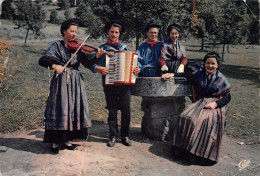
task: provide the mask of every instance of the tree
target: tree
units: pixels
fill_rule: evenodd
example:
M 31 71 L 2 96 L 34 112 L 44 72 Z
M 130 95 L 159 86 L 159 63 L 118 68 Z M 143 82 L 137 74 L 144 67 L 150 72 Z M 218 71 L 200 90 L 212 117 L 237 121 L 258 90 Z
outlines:
M 248 41 L 249 43 L 255 45 L 259 45 L 259 21 L 257 19 L 253 19 L 251 23 L 250 24 L 249 28 Z
M 69 9 L 65 10 L 64 13 L 65 19 L 68 19 L 66 20 L 71 19 L 71 13 Z
M 218 40 L 223 45 L 222 52 L 222 60 L 224 59 L 225 47 L 231 44 L 245 44 L 247 38 L 249 33 L 249 28 L 250 20 L 249 16 L 246 12 L 245 5 L 236 2 L 223 0 L 214 1 L 200 0 L 198 4 L 199 4 L 198 11 L 198 21 L 197 26 L 198 32 L 195 36 L 202 39 L 201 46 L 201 50 L 203 50 L 204 44 L 204 39 L 213 39 L 214 43 Z
M 249 28 L 248 42 L 251 44 L 254 44 L 259 45 L 259 1 L 253 0 L 248 0 L 244 2 L 243 2 L 247 7 L 247 12 L 249 15 L 251 19 L 251 22 Z
M 222 18 L 221 13 L 222 15 L 223 10 L 224 9 L 220 8 L 216 2 L 216 1 L 201 0 L 196 4 L 197 6 L 195 10 L 197 11 L 197 19 L 196 28 L 196 32 L 195 34 L 193 26 L 191 26 L 190 31 L 193 35 L 194 36 L 201 39 L 201 46 L 200 50 L 204 50 L 204 42 L 206 39 L 213 38 L 214 42 L 216 38 L 215 39 L 216 31 L 220 29 L 218 29 L 220 18 Z
M 70 4 L 70 0 L 58 0 L 58 5 L 61 9 L 65 9 L 66 10 L 69 8 Z
M 144 28 L 146 24 L 152 21 L 155 21 L 162 24 L 163 33 L 164 35 L 166 30 L 168 25 L 173 22 L 178 22 L 182 19 L 186 17 L 185 11 L 181 12 L 181 6 L 177 10 L 178 2 L 176 1 L 159 1 L 155 0 L 151 2 L 151 1 L 126 0 L 122 1 L 122 0 L 87 0 L 87 7 L 89 5 L 95 16 L 99 17 L 103 24 L 107 23 L 109 19 L 114 19 L 121 20 L 124 24 L 127 29 L 127 31 L 121 36 L 123 40 L 129 41 L 134 38 L 136 39 L 136 49 L 139 45 L 139 41 L 145 36 L 144 32 Z M 162 38 L 166 38 L 166 36 L 162 35 Z
M 237 5 L 232 2 L 223 0 L 218 2 L 222 3 L 220 5 L 223 10 L 222 17 L 219 22 L 220 26 L 217 31 L 216 36 L 220 41 L 221 44 L 223 44 L 222 53 L 222 60 L 224 60 L 225 47 L 226 45 L 235 44 L 245 44 L 249 33 L 249 24 L 251 23 L 251 19 L 247 13 L 246 8 L 244 5 Z
M 12 2 L 10 0 L 6 0 L 2 2 L 2 11 L 1 18 L 4 19 L 11 19 L 13 15 L 12 5 L 11 7 Z
M 33 5 L 31 1 L 30 0 L 26 0 L 24 1 L 20 1 L 16 3 L 16 6 L 14 14 L 13 23 L 18 26 L 17 27 L 19 30 L 19 28 L 23 28 L 27 30 L 25 39 L 25 43 L 26 43 L 29 32 L 30 31 L 32 31 L 35 37 L 38 37 L 41 33 L 41 31 L 40 30 L 45 27 L 43 27 L 43 23 L 45 19 L 46 14 L 40 5 Z
M 96 39 L 103 35 L 103 29 L 104 25 L 99 18 L 95 15 L 93 13 L 90 6 L 89 6 L 85 3 L 83 3 L 79 5 L 74 14 L 77 18 L 81 26 L 87 27 L 87 33 L 91 34 L 91 37 Z
M 56 10 L 52 10 L 50 14 L 50 23 L 57 24 L 59 20 L 58 19 L 58 15 Z

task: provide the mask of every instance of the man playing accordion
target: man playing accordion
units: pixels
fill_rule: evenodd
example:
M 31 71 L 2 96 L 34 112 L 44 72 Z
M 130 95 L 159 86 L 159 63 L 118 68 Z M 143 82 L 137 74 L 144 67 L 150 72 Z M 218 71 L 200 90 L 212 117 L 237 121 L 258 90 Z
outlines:
M 117 111 L 121 109 L 121 129 L 120 134 L 123 144 L 127 146 L 131 146 L 131 141 L 129 138 L 129 130 L 131 114 L 130 113 L 130 97 L 131 99 L 130 85 L 126 84 L 106 85 L 105 82 L 105 75 L 109 74 L 109 70 L 106 66 L 106 54 L 117 51 L 130 51 L 130 48 L 124 44 L 118 41 L 120 35 L 123 31 L 123 27 L 120 21 L 114 20 L 110 20 L 105 26 L 105 31 L 108 35 L 108 41 L 104 44 L 98 47 L 101 49 L 93 56 L 99 59 L 100 63 L 99 65 L 94 65 L 93 67 L 97 73 L 98 72 L 102 74 L 102 84 L 104 88 L 104 92 L 109 113 L 108 122 L 110 133 L 110 139 L 107 143 L 107 146 L 112 147 L 114 146 L 119 136 L 118 130 L 117 117 Z M 132 71 L 136 76 L 140 71 L 139 67 L 135 67 Z

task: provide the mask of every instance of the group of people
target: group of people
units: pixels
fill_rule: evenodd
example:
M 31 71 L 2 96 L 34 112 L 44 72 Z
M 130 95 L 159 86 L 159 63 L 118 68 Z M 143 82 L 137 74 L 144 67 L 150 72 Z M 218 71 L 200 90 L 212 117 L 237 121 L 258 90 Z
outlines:
M 160 76 L 165 73 L 184 73 L 184 68 L 187 64 L 186 52 L 184 47 L 178 39 L 181 31 L 181 27 L 176 24 L 172 24 L 168 27 L 167 32 L 168 39 L 164 42 L 158 41 L 157 36 L 158 38 L 159 31 L 161 27 L 159 24 L 152 22 L 145 26 L 145 32 L 147 36 L 147 40 L 142 44 L 138 48 L 136 52 L 138 53 L 138 59 L 140 70 L 139 76 L 144 77 L 155 77 Z
M 131 116 L 130 107 L 131 92 L 130 85 L 123 84 L 115 85 L 105 85 L 105 76 L 110 72 L 106 65 L 106 56 L 116 51 L 130 51 L 129 47 L 123 43 L 119 43 L 119 37 L 125 30 L 121 22 L 114 20 L 109 21 L 105 26 L 104 29 L 108 37 L 107 42 L 99 47 L 93 57 L 89 58 L 87 54 L 83 51 L 69 48 L 68 43 L 76 39 L 78 24 L 76 20 L 68 20 L 62 23 L 60 30 L 63 39 L 55 42 L 49 47 L 39 61 L 41 66 L 55 70 L 51 83 L 45 113 L 45 130 L 43 143 L 52 143 L 51 149 L 54 154 L 58 154 L 61 147 L 64 147 L 69 150 L 73 150 L 77 147 L 69 141 L 76 139 L 88 139 L 88 128 L 92 126 L 90 117 L 87 96 L 82 75 L 79 70 L 80 63 L 85 67 L 95 72 L 102 74 L 102 83 L 106 101 L 108 112 L 109 139 L 107 143 L 107 147 L 113 147 L 120 137 L 123 144 L 127 146 L 133 145 L 130 139 L 129 129 Z M 224 106 L 229 103 L 231 98 L 230 93 L 230 85 L 225 77 L 219 70 L 221 64 L 219 55 L 214 52 L 210 52 L 204 58 L 204 62 L 203 67 L 197 71 L 186 74 L 191 83 L 196 89 L 196 94 L 194 103 L 187 107 L 180 115 L 174 130 L 173 149 L 175 158 L 181 159 L 185 158 L 195 163 L 204 164 L 212 164 L 217 163 L 221 141 L 225 124 L 225 111 Z M 134 74 L 144 77 L 155 77 L 160 76 L 165 80 L 174 77 L 176 73 L 182 73 L 186 71 L 187 61 L 185 49 L 178 39 L 182 28 L 178 24 L 173 24 L 168 27 L 167 32 L 169 39 L 164 42 L 158 41 L 157 37 L 160 29 L 160 25 L 156 23 L 148 23 L 145 28 L 147 40 L 137 48 L 138 58 L 138 66 L 133 69 Z M 118 130 L 117 113 L 119 109 L 121 112 L 121 123 L 120 134 Z

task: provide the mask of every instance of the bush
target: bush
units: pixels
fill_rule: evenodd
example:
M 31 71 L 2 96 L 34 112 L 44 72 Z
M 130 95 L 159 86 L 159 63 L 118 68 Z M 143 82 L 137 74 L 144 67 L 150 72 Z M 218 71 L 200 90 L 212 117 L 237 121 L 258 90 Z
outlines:
M 10 77 L 12 76 L 7 74 L 7 73 L 6 60 L 8 58 L 9 52 L 9 48 L 12 44 L 7 42 L 6 40 L 2 39 L 0 39 L 0 87 L 4 81 L 9 77 Z
M 69 10 L 65 10 L 64 15 L 67 20 L 70 19 L 71 19 L 71 14 Z
M 54 24 L 58 24 L 59 20 L 58 19 L 58 15 L 56 10 L 52 10 L 50 14 L 50 23 Z

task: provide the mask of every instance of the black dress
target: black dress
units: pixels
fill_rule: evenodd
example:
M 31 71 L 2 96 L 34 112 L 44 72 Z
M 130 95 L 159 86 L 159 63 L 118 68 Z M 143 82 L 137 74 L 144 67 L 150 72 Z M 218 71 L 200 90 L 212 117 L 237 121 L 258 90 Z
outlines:
M 88 59 L 87 55 L 81 51 L 79 51 L 68 65 L 63 73 L 59 75 L 55 71 L 52 79 L 50 87 L 50 91 L 47 102 L 45 113 L 45 120 L 44 118 L 45 126 L 44 143 L 64 143 L 74 139 L 87 139 L 88 135 L 88 128 L 92 126 L 89 112 L 89 108 L 87 96 L 83 78 L 79 70 L 80 63 L 86 67 L 89 68 L 94 64 L 93 60 Z M 63 41 L 56 41 L 48 48 L 44 55 L 39 59 L 39 64 L 44 67 L 50 67 L 54 64 L 64 65 L 69 60 L 71 56 L 75 51 L 70 49 L 66 47 Z

